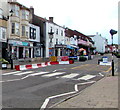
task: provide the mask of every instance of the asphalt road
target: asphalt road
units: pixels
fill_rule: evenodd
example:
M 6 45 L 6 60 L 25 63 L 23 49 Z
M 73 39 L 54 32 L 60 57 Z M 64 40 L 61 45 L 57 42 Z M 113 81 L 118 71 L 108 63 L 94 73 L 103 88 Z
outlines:
M 45 108 L 51 107 L 55 104 L 64 99 L 81 91 L 85 88 L 89 86 L 105 76 L 110 70 L 112 68 L 109 66 L 103 66 L 96 64 L 98 63 L 98 59 L 103 56 L 95 56 L 93 60 L 89 60 L 84 62 L 75 62 L 74 64 L 66 65 L 54 65 L 40 68 L 36 69 L 33 69 L 25 71 L 11 72 L 3 73 L 2 76 L 2 81 L 0 81 L 1 84 L 2 82 L 2 107 L 5 108 L 42 108 L 40 107 Z M 111 56 L 109 54 L 108 57 L 109 61 L 111 60 Z M 117 61 L 115 58 L 115 62 Z

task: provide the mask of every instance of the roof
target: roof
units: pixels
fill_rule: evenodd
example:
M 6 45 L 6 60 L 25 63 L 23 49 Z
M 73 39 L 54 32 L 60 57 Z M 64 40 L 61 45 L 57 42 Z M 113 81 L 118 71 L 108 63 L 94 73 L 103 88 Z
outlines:
M 19 7 L 30 11 L 30 9 L 23 5 L 17 2 L 7 2 L 11 4 L 15 4 L 19 6 L 21 6 Z

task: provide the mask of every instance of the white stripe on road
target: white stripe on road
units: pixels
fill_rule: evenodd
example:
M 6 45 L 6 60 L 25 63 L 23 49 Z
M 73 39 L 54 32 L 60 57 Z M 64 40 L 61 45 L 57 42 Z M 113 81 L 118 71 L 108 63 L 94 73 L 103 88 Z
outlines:
M 80 80 L 88 80 L 93 78 L 97 76 L 95 75 L 86 75 L 77 79 Z
M 105 76 L 101 73 L 99 73 L 100 76 Z
M 22 71 L 14 71 L 16 72 L 12 72 L 1 74 L 4 75 L 9 75 L 21 72 Z
M 48 74 L 46 75 L 42 75 L 42 77 L 51 77 L 63 74 L 66 72 L 57 72 L 55 73 Z
M 70 73 L 72 74 L 65 75 L 60 78 L 73 78 L 79 75 L 80 74 L 74 73 Z
M 14 74 L 15 75 L 23 75 L 28 74 L 34 72 L 32 71 L 29 71 L 25 72 Z
M 40 73 L 35 73 L 29 75 L 31 76 L 42 75 L 50 72 L 38 72 Z
M 50 100 L 55 98 L 63 96 L 72 94 L 76 93 L 80 90 L 78 90 L 78 86 L 81 85 L 93 83 L 97 82 L 95 81 L 89 81 L 91 82 L 81 83 L 75 84 L 74 87 L 75 90 L 71 92 L 61 94 L 53 96 L 46 98 L 40 109 L 40 110 L 44 110 L 47 106 Z M 55 104 L 50 107 L 51 108 L 55 107 L 55 105 L 57 104 Z M 81 92 L 82 92 L 82 91 L 81 90 Z M 73 96 L 74 96 L 75 95 L 73 95 Z M 72 96 L 71 95 L 71 97 L 72 97 Z

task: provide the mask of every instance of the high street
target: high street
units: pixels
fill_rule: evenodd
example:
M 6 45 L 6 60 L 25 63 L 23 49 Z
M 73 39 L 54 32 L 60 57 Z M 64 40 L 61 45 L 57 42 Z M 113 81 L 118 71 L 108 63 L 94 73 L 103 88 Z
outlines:
M 2 81 L 0 81 L 1 84 L 2 82 L 2 100 L 3 108 L 44 108 L 53 106 L 56 103 L 66 98 L 67 97 L 71 96 L 78 92 L 82 91 L 85 88 L 89 86 L 105 76 L 111 69 L 111 66 L 104 66 L 98 65 L 98 60 L 103 56 L 97 55 L 92 60 L 88 60 L 84 62 L 75 62 L 74 64 L 66 65 L 54 65 L 40 68 L 36 69 L 31 69 L 26 71 L 22 71 L 6 72 L 2 73 Z M 108 60 L 111 61 L 111 55 L 108 54 Z M 115 62 L 116 64 L 117 60 L 115 57 Z

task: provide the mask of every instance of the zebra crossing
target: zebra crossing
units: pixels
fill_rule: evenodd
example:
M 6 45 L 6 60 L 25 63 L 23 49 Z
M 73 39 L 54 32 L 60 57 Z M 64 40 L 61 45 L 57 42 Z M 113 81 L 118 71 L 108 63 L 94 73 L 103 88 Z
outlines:
M 79 73 L 71 73 L 61 72 L 53 71 L 54 72 L 45 71 L 47 72 L 43 71 L 39 72 L 31 71 L 14 71 L 16 72 L 3 73 L 2 76 L 13 75 L 19 76 L 26 75 L 27 77 L 32 76 L 39 76 L 45 78 L 49 78 L 53 77 L 58 78 L 71 79 L 82 80 L 86 80 L 84 81 L 89 80 L 96 77 L 98 75 L 93 75 L 87 74 L 82 76 L 81 77 Z

